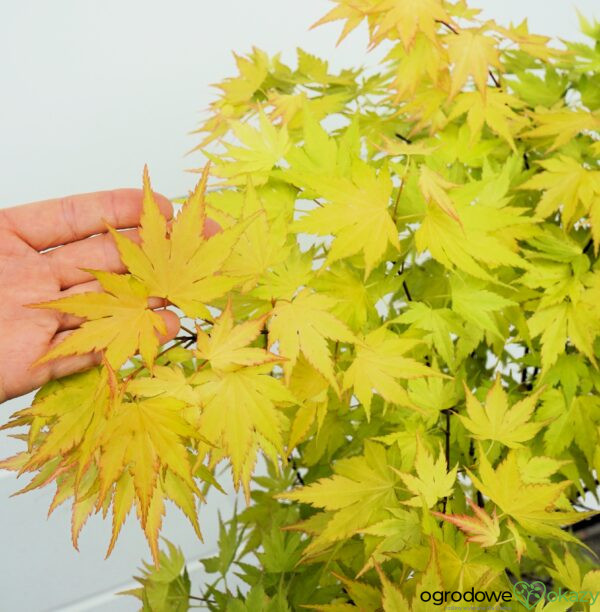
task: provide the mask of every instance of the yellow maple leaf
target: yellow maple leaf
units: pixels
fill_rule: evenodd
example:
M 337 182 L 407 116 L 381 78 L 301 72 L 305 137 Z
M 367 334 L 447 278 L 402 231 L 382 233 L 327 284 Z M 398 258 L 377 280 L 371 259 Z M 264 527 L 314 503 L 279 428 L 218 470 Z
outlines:
M 422 33 L 429 39 L 437 43 L 436 34 L 441 22 L 450 22 L 451 18 L 445 9 L 441 0 L 384 0 L 376 4 L 373 12 L 377 13 L 378 18 L 371 34 L 371 44 L 375 46 L 391 33 L 398 36 L 406 49 L 411 47 L 418 32 Z
M 466 499 L 476 516 L 452 514 L 446 514 L 433 511 L 432 514 L 455 525 L 469 536 L 466 541 L 478 543 L 483 547 L 489 547 L 496 544 L 500 535 L 500 529 L 499 520 L 496 513 L 496 509 L 494 509 L 492 515 L 487 514 L 484 509 L 474 504 L 472 500 Z
M 580 161 L 566 155 L 560 155 L 538 162 L 544 171 L 535 175 L 521 185 L 521 189 L 543 190 L 543 194 L 537 206 L 536 211 L 541 217 L 546 217 L 560 209 L 562 219 L 569 230 L 573 223 L 585 215 L 591 216 L 592 222 L 593 237 L 597 247 L 600 241 L 600 223 L 596 224 L 600 219 L 600 171 L 587 169 Z
M 491 130 L 506 140 L 514 151 L 517 151 L 514 139 L 530 122 L 520 111 L 527 105 L 518 98 L 495 88 L 490 88 L 484 97 L 480 92 L 464 92 L 458 95 L 448 117 L 450 121 L 466 113 L 472 144 L 481 139 L 481 135 L 484 124 L 488 125 Z
M 501 34 L 519 45 L 520 49 L 534 57 L 547 61 L 554 55 L 561 53 L 558 49 L 551 48 L 548 44 L 552 39 L 542 35 L 529 33 L 527 18 L 518 25 L 507 28 L 495 24 L 495 29 Z
M 266 314 L 259 318 L 246 321 L 238 325 L 234 324 L 231 300 L 212 326 L 209 334 L 197 326 L 197 357 L 207 360 L 213 370 L 227 371 L 244 366 L 257 365 L 284 360 L 282 358 L 261 348 L 247 346 L 257 338 L 265 327 L 266 318 L 270 315 Z
M 282 382 L 271 375 L 272 363 L 247 367 L 231 371 L 201 370 L 191 377 L 197 387 L 202 407 L 197 427 L 206 439 L 220 451 L 213 454 L 213 463 L 224 457 L 230 457 L 234 485 L 236 489 L 242 484 L 247 500 L 250 499 L 249 483 L 259 447 L 273 460 L 277 462 L 277 455 L 284 455 L 282 431 L 287 427 L 287 419 L 278 406 L 296 404 L 296 400 Z M 213 446 L 206 445 L 201 454 L 213 452 Z
M 329 312 L 335 302 L 332 298 L 313 292 L 305 288 L 292 300 L 277 300 L 268 327 L 268 342 L 269 348 L 278 341 L 280 354 L 288 360 L 283 365 L 285 379 L 289 381 L 291 373 L 301 351 L 311 365 L 325 377 L 336 390 L 338 386 L 334 372 L 333 365 L 326 339 L 330 339 L 343 342 L 354 342 L 355 336 L 346 325 Z
M 288 420 L 279 409 L 280 405 L 296 404 L 297 400 L 281 381 L 271 376 L 274 362 L 283 361 L 281 357 L 261 348 L 248 346 L 261 332 L 267 315 L 235 326 L 230 302 L 208 333 L 198 328 L 198 341 L 197 354 L 200 359 L 205 359 L 210 369 L 202 367 L 188 379 L 194 384 L 202 407 L 196 426 L 208 443 L 201 447 L 200 460 L 208 453 L 212 453 L 212 463 L 229 456 L 231 463 L 235 488 L 242 484 L 249 499 L 249 481 L 256 459 L 257 448 L 261 448 L 271 456 L 275 453 L 284 454 L 282 433 Z
M 544 426 L 545 422 L 529 422 L 534 410 L 541 391 L 530 395 L 509 408 L 507 396 L 501 385 L 501 378 L 497 376 L 495 382 L 486 395 L 485 408 L 465 385 L 467 412 L 468 416 L 458 415 L 462 423 L 471 433 L 475 439 L 497 441 L 510 448 L 517 448 L 522 446 L 522 442 L 529 440 Z
M 72 539 L 76 548 L 80 530 L 90 514 L 102 510 L 105 515 L 112 506 L 113 531 L 107 554 L 111 552 L 116 542 L 121 526 L 131 507 L 135 506 L 155 560 L 158 554 L 158 533 L 161 524 L 165 497 L 173 500 L 186 514 L 200 536 L 194 500 L 203 497 L 194 481 L 189 446 L 202 441 L 202 437 L 185 416 L 186 402 L 164 395 L 147 399 L 138 398 L 132 401 L 124 399 L 123 389 L 117 389 L 111 397 L 109 390 L 107 367 L 101 367 L 52 383 L 33 405 L 18 415 L 34 425 L 29 450 L 15 461 L 3 463 L 3 467 L 28 472 L 40 470 L 23 492 L 55 481 L 58 489 L 50 507 L 50 512 L 67 499 L 73 498 L 72 523 Z
M 287 234 L 287 224 L 284 215 L 280 215 L 269 223 L 266 212 L 252 183 L 250 181 L 246 189 L 244 204 L 242 210 L 242 218 L 251 218 L 254 214 L 255 218 L 233 247 L 232 252 L 222 268 L 222 272 L 227 275 L 244 279 L 240 290 L 245 293 L 255 286 L 259 277 L 267 270 L 283 262 L 289 257 L 290 247 L 285 245 Z
M 292 371 L 288 387 L 292 393 L 301 403 L 297 410 L 291 425 L 287 447 L 289 455 L 295 446 L 305 439 L 308 434 L 313 423 L 316 421 L 317 433 L 322 425 L 327 411 L 328 401 L 328 381 L 316 370 L 310 364 L 301 353 Z
M 409 398 L 407 392 L 395 379 L 399 378 L 408 379 L 441 374 L 414 359 L 402 356 L 419 344 L 421 340 L 417 339 L 403 338 L 390 331 L 384 326 L 370 333 L 363 339 L 356 342 L 356 355 L 351 365 L 344 373 L 343 390 L 353 387 L 354 393 L 362 405 L 369 420 L 373 389 L 388 402 L 405 406 L 410 406 L 420 410 Z
M 398 478 L 393 469 L 388 463 L 384 446 L 370 441 L 365 441 L 364 455 L 337 460 L 334 466 L 334 475 L 294 490 L 277 495 L 278 498 L 302 502 L 328 511 L 320 514 L 319 535 L 311 541 L 305 551 L 305 557 L 323 550 L 334 542 L 350 536 L 374 522 L 389 517 L 386 508 L 397 506 L 396 488 L 398 483 Z M 301 529 L 306 526 L 301 523 L 294 527 Z
M 147 168 L 144 173 L 144 195 L 140 234 L 141 246 L 114 230 L 111 231 L 122 259 L 132 274 L 143 283 L 151 296 L 165 298 L 180 308 L 190 317 L 213 318 L 204 304 L 227 293 L 240 279 L 221 274 L 221 269 L 236 242 L 254 218 L 246 219 L 208 239 L 204 239 L 205 208 L 204 193 L 208 176 L 208 166 L 195 190 L 186 201 L 168 233 L 166 219 L 160 212 L 152 194 Z
M 453 65 L 451 76 L 450 98 L 454 97 L 461 89 L 471 74 L 476 86 L 481 93 L 485 95 L 490 66 L 502 69 L 497 43 L 494 39 L 485 35 L 480 29 L 462 29 L 455 35 L 449 35 L 447 42 L 448 54 L 450 60 Z
M 379 566 L 376 566 L 382 585 L 382 604 L 384 612 L 397 612 L 401 610 L 409 610 L 410 608 L 408 603 L 404 596 L 398 587 L 386 577 Z
M 524 216 L 525 209 L 516 207 L 487 205 L 482 202 L 475 206 L 460 202 L 455 196 L 453 200 L 461 220 L 462 226 L 436 206 L 429 206 L 422 223 L 415 233 L 416 246 L 420 252 L 427 248 L 435 259 L 448 268 L 455 266 L 480 279 L 490 281 L 495 280 L 480 263 L 484 263 L 492 267 L 507 265 L 526 267 L 526 261 L 517 254 L 519 246 L 514 238 L 527 230 L 527 226 L 532 223 L 532 218 Z
M 38 363 L 42 363 L 55 358 L 75 354 L 83 354 L 104 349 L 108 363 L 114 368 L 118 368 L 138 350 L 147 364 L 151 367 L 157 353 L 159 341 L 157 333 L 166 334 L 166 326 L 164 320 L 147 306 L 149 294 L 147 288 L 131 275 L 122 275 L 99 271 L 88 270 L 101 284 L 106 293 L 90 292 L 74 295 L 48 302 L 32 305 L 37 308 L 48 308 L 85 318 L 85 322 L 41 358 Z
M 352 179 L 298 172 L 289 172 L 290 180 L 301 187 L 310 189 L 330 202 L 310 211 L 293 225 L 293 230 L 324 235 L 334 234 L 335 238 L 329 250 L 324 267 L 340 259 L 348 257 L 362 251 L 364 255 L 365 279 L 376 264 L 381 261 L 389 243 L 396 251 L 400 249 L 397 228 L 390 214 L 391 196 L 393 187 L 389 172 L 385 166 L 376 174 L 375 170 L 360 160 L 355 160 L 352 165 Z
M 438 173 L 432 170 L 424 164 L 420 166 L 419 187 L 426 201 L 435 203 L 448 215 L 461 225 L 461 220 L 450 197 L 448 195 L 446 191 L 457 185 L 445 179 Z
M 506 514 L 513 518 L 524 528 L 531 533 L 545 537 L 556 537 L 562 540 L 579 541 L 573 536 L 557 527 L 574 523 L 587 517 L 591 513 L 571 511 L 556 511 L 556 503 L 562 491 L 571 484 L 570 481 L 545 484 L 528 484 L 523 482 L 515 451 L 511 451 L 495 470 L 479 446 L 479 478 L 467 469 L 467 473 L 478 490 L 485 495 Z
M 528 318 L 527 324 L 532 337 L 541 336 L 541 355 L 542 369 L 545 373 L 548 368 L 554 364 L 560 355 L 564 353 L 566 344 L 569 340 L 596 365 L 596 358 L 593 345 L 599 318 L 595 304 L 590 304 L 586 299 L 575 302 L 565 302 L 544 308 L 540 308 Z
M 415 462 L 416 476 L 409 473 L 398 472 L 410 492 L 416 496 L 403 503 L 420 508 L 424 503 L 427 508 L 434 506 L 437 501 L 452 494 L 457 473 L 458 465 L 448 472 L 445 455 L 440 447 L 437 460 L 433 458 L 432 454 L 418 441 Z
M 536 139 L 549 139 L 552 144 L 551 150 L 557 149 L 571 140 L 584 130 L 600 130 L 600 113 L 592 112 L 582 109 L 574 109 L 566 108 L 555 110 L 544 109 L 540 107 L 531 116 L 534 127 L 521 135 L 525 138 Z
M 448 70 L 448 61 L 446 50 L 440 45 L 433 42 L 422 33 L 418 33 L 412 45 L 408 50 L 398 44 L 387 54 L 387 59 L 396 60 L 394 80 L 391 86 L 396 92 L 395 101 L 399 101 L 404 98 L 412 97 L 427 79 L 434 85 L 439 85 L 443 75 L 447 78 Z
M 259 113 L 259 129 L 255 129 L 249 123 L 238 121 L 232 122 L 231 127 L 233 134 L 244 146 L 225 143 L 226 153 L 222 156 L 216 156 L 205 152 L 208 158 L 215 161 L 214 174 L 225 179 L 225 184 L 233 185 L 245 184 L 247 174 L 252 174 L 253 180 L 256 185 L 260 185 L 266 182 L 270 172 L 273 168 L 285 155 L 290 145 L 288 133 L 285 126 L 278 128 L 274 126 L 261 109 Z

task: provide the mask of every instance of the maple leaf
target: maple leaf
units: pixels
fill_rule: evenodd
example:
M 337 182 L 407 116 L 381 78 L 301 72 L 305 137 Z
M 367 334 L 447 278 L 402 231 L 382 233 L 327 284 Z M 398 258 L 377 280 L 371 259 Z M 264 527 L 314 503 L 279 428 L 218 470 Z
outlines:
M 460 224 L 461 224 L 460 218 L 451 200 L 446 191 L 457 185 L 448 181 L 439 174 L 430 169 L 423 164 L 420 168 L 419 185 L 424 197 L 427 202 L 433 201 L 448 215 Z
M 334 234 L 335 238 L 329 250 L 324 266 L 362 251 L 364 255 L 365 279 L 376 264 L 380 262 L 384 255 L 388 244 L 399 251 L 398 232 L 389 211 L 393 186 L 387 168 L 382 168 L 377 175 L 374 170 L 359 160 L 352 162 L 352 179 L 294 172 L 290 170 L 287 174 L 296 185 L 308 189 L 331 202 L 310 211 L 292 225 L 295 231 L 325 235 Z
M 477 88 L 485 97 L 490 66 L 501 70 L 502 66 L 496 41 L 477 29 L 462 29 L 455 35 L 449 36 L 447 41 L 448 55 L 453 66 L 451 78 L 450 98 L 454 97 L 461 89 L 471 74 Z
M 288 381 L 299 354 L 302 352 L 311 365 L 325 377 L 336 390 L 337 384 L 326 338 L 343 342 L 355 342 L 355 336 L 346 325 L 329 312 L 335 303 L 332 299 L 304 288 L 293 300 L 277 300 L 268 325 L 268 347 L 279 342 L 279 353 L 288 360 L 283 363 L 285 379 Z
M 441 376 L 438 372 L 411 358 L 402 356 L 419 344 L 421 340 L 402 338 L 391 332 L 384 326 L 370 333 L 355 345 L 356 355 L 352 363 L 344 374 L 343 389 L 353 387 L 354 393 L 361 403 L 369 420 L 373 388 L 387 401 L 406 406 L 416 407 L 409 399 L 406 390 L 394 379 L 399 378 L 409 379 L 427 376 Z
M 254 287 L 263 273 L 286 260 L 289 255 L 290 247 L 285 245 L 287 234 L 287 225 L 284 215 L 279 216 L 270 223 L 267 219 L 267 214 L 252 183 L 246 189 L 244 205 L 242 211 L 243 218 L 255 218 L 234 245 L 231 253 L 222 268 L 222 272 L 226 275 L 243 279 L 242 292 L 248 291 Z
M 205 240 L 203 236 L 205 217 L 205 206 L 204 193 L 208 176 L 208 166 L 195 190 L 185 202 L 168 235 L 166 219 L 162 216 L 152 194 L 147 168 L 144 173 L 144 195 L 140 234 L 141 246 L 111 228 L 111 231 L 122 259 L 129 270 L 146 288 L 150 296 L 165 298 L 183 310 L 190 317 L 213 318 L 204 304 L 223 295 L 238 283 L 240 279 L 219 274 L 237 239 L 254 219 L 247 219 Z
M 391 49 L 387 56 L 389 60 L 396 60 L 397 64 L 394 76 L 394 80 L 391 86 L 396 92 L 395 100 L 399 101 L 404 98 L 413 96 L 427 78 L 435 85 L 440 85 L 448 69 L 448 59 L 444 48 L 433 42 L 423 34 L 418 33 L 411 47 L 407 50 L 402 45 L 397 45 Z
M 528 231 L 523 227 L 532 223 L 532 219 L 524 216 L 525 209 L 515 207 L 487 205 L 481 202 L 476 206 L 466 205 L 458 200 L 459 194 L 454 200 L 461 222 L 460 226 L 438 207 L 428 207 L 422 223 L 414 235 L 419 252 L 428 249 L 434 258 L 448 268 L 455 266 L 477 278 L 489 281 L 494 278 L 481 266 L 480 262 L 492 267 L 507 264 L 523 268 L 528 264 L 517 254 L 518 246 L 509 234 L 517 235 Z
M 111 397 L 106 366 L 69 378 L 76 384 L 59 383 L 29 409 L 20 413 L 20 417 L 38 423 L 32 435 L 31 448 L 22 462 L 11 467 L 30 472 L 42 468 L 29 485 L 29 489 L 43 486 L 55 480 L 58 489 L 50 507 L 50 512 L 68 498 L 73 497 L 72 537 L 75 547 L 82 526 L 89 515 L 102 509 L 106 513 L 111 506 L 113 514 L 113 531 L 107 554 L 111 553 L 123 522 L 134 503 L 155 560 L 158 553 L 158 538 L 164 507 L 164 496 L 174 500 L 184 511 L 200 535 L 193 501 L 195 497 L 202 498 L 192 475 L 188 445 L 204 439 L 185 417 L 185 402 L 166 396 L 126 401 L 120 388 Z M 53 455 L 57 460 L 47 461 Z
M 339 5 L 330 10 L 327 14 L 312 25 L 311 29 L 329 22 L 343 19 L 347 20 L 338 39 L 337 44 L 339 45 L 342 40 L 359 25 L 365 17 L 366 13 L 370 6 L 369 0 L 363 0 L 349 5 L 346 0 L 333 0 Z
M 421 330 L 425 333 L 423 340 L 434 346 L 437 351 L 444 361 L 453 369 L 455 358 L 452 334 L 458 335 L 463 332 L 460 319 L 453 311 L 447 308 L 439 308 L 435 309 L 422 302 L 410 302 L 405 310 L 395 321 L 410 325 L 411 329 Z
M 235 326 L 230 303 L 208 334 L 198 329 L 198 356 L 210 363 L 211 369 L 200 369 L 190 377 L 190 382 L 195 385 L 202 408 L 196 425 L 210 445 L 214 445 L 221 452 L 214 455 L 217 460 L 226 456 L 231 460 L 234 484 L 237 489 L 241 483 L 249 500 L 249 480 L 256 458 L 256 451 L 259 446 L 270 455 L 272 450 L 284 454 L 282 432 L 288 420 L 277 406 L 297 403 L 296 399 L 281 382 L 270 375 L 275 362 L 281 361 L 281 357 L 261 348 L 246 346 L 259 335 L 265 321 L 264 317 Z M 206 445 L 202 454 L 211 451 L 211 446 Z
M 455 274 L 451 277 L 450 282 L 452 297 L 452 304 L 453 310 L 470 323 L 502 340 L 505 339 L 499 328 L 496 313 L 501 313 L 505 308 L 516 305 L 515 302 L 483 287 L 485 282 Z
M 440 0 L 384 0 L 376 5 L 376 11 L 381 14 L 371 34 L 371 45 L 375 46 L 391 33 L 398 35 L 406 49 L 411 47 L 418 32 L 422 33 L 433 42 L 437 43 L 437 32 L 440 22 L 450 22 L 451 18 Z
M 408 490 L 416 496 L 404 502 L 405 504 L 417 507 L 424 505 L 428 508 L 432 507 L 438 500 L 451 495 L 457 475 L 458 464 L 452 470 L 447 471 L 446 459 L 440 445 L 437 461 L 430 452 L 418 442 L 415 463 L 416 476 L 409 473 L 398 472 L 408 489 Z
M 377 571 L 382 584 L 382 604 L 384 612 L 396 612 L 400 610 L 409 610 L 410 608 L 408 603 L 401 591 L 387 578 L 379 566 L 376 566 Z
M 310 285 L 320 293 L 329 297 L 335 301 L 331 311 L 336 316 L 354 330 L 363 329 L 366 322 L 377 318 L 377 311 L 374 305 L 379 298 L 394 290 L 395 286 L 394 281 L 378 273 L 373 273 L 365 283 L 360 272 L 346 262 L 342 261 L 310 280 Z
M 76 354 L 82 354 L 105 349 L 107 362 L 114 368 L 120 367 L 125 361 L 139 350 L 146 364 L 152 366 L 159 344 L 158 334 L 166 334 L 166 326 L 162 317 L 148 307 L 149 292 L 146 287 L 131 275 L 121 275 L 95 270 L 88 270 L 101 284 L 106 293 L 90 292 L 74 295 L 48 302 L 32 305 L 37 308 L 48 308 L 85 318 L 85 322 L 41 358 L 37 363 L 42 363 L 58 357 Z
M 528 119 L 520 112 L 526 105 L 522 100 L 495 88 L 489 88 L 485 97 L 479 92 L 463 92 L 458 95 L 448 117 L 450 121 L 466 113 L 472 144 L 476 143 L 480 138 L 484 124 L 488 125 L 490 129 L 506 140 L 515 152 L 516 148 L 514 139 L 529 123 Z
M 569 481 L 545 484 L 528 484 L 523 481 L 515 452 L 511 451 L 494 471 L 484 452 L 479 448 L 479 478 L 467 469 L 468 474 L 477 489 L 486 496 L 506 514 L 513 518 L 524 528 L 533 534 L 548 537 L 555 537 L 563 540 L 578 541 L 557 526 L 572 524 L 586 517 L 590 513 L 571 511 L 560 511 L 555 509 L 557 501 L 562 491 L 570 485 Z
M 312 278 L 311 261 L 310 253 L 306 254 L 301 253 L 299 249 L 292 248 L 288 258 L 283 262 L 277 265 L 273 266 L 262 274 L 258 282 L 258 286 L 251 291 L 252 296 L 272 302 L 278 300 L 291 300 L 300 288 L 309 284 Z
M 317 431 L 320 431 L 327 412 L 329 383 L 318 371 L 314 369 L 301 353 L 292 371 L 289 383 L 289 388 L 293 395 L 301 402 L 290 428 L 288 447 L 288 455 L 307 435 L 312 425 L 316 420 Z
M 547 61 L 554 55 L 558 55 L 559 51 L 548 46 L 548 44 L 552 39 L 549 37 L 538 34 L 530 34 L 527 19 L 524 19 L 519 25 L 507 28 L 496 25 L 495 29 L 501 34 L 519 45 L 520 49 L 534 57 Z
M 416 535 L 419 529 L 420 521 L 416 511 L 390 507 L 388 510 L 394 518 L 388 518 L 360 530 L 360 533 L 380 539 L 359 574 L 360 575 L 374 566 L 377 567 L 375 563 L 389 558 L 393 558 L 394 554 L 418 544 L 421 538 Z
M 590 330 L 596 330 L 598 323 L 598 314 L 593 306 L 585 300 L 578 300 L 575 304 L 571 302 L 565 302 L 545 308 L 540 308 L 526 321 L 532 337 L 540 336 L 542 345 L 541 354 L 542 367 L 544 372 L 557 361 L 558 358 L 563 352 L 568 339 L 595 364 L 596 359 L 592 343 L 595 333 L 590 334 Z
M 395 490 L 398 479 L 386 460 L 386 450 L 379 444 L 367 440 L 364 449 L 364 455 L 338 460 L 334 466 L 334 475 L 295 490 L 277 495 L 278 498 L 301 502 L 332 512 L 324 517 L 326 521 L 318 537 L 309 544 L 305 552 L 308 555 L 325 548 L 334 542 L 355 533 L 380 518 L 387 518 L 386 507 L 397 505 Z M 301 522 L 298 527 L 303 527 Z
M 237 121 L 231 122 L 231 129 L 234 135 L 244 146 L 239 146 L 224 142 L 226 150 L 225 156 L 219 157 L 206 152 L 207 157 L 215 162 L 214 174 L 225 179 L 224 184 L 235 185 L 246 182 L 246 176 L 251 174 L 255 185 L 264 184 L 268 179 L 269 173 L 273 168 L 285 155 L 290 145 L 288 133 L 286 127 L 276 128 L 269 120 L 261 108 L 259 114 L 259 130 L 246 123 Z
M 241 366 L 249 366 L 282 361 L 282 358 L 261 348 L 247 346 L 257 338 L 265 327 L 265 323 L 269 313 L 259 318 L 247 321 L 238 325 L 234 322 L 231 300 L 229 300 L 227 306 L 215 322 L 209 334 L 199 327 L 197 329 L 197 356 L 208 361 L 213 370 L 227 371 L 237 369 Z
M 56 457 L 61 459 L 80 444 L 93 417 L 95 412 L 103 413 L 109 405 L 108 389 L 105 384 L 105 377 L 96 368 L 70 379 L 74 384 L 70 385 L 68 393 L 65 392 L 65 385 L 69 379 L 62 381 L 35 400 L 32 406 L 14 414 L 24 422 L 33 419 L 34 425 L 29 435 L 29 452 L 23 465 L 17 466 L 20 472 L 30 471 L 34 469 L 44 468 L 44 464 L 52 465 L 51 458 Z M 49 432 L 38 441 L 39 434 L 46 426 Z M 2 428 L 9 428 L 10 423 Z M 47 477 L 55 471 L 51 470 Z
M 487 514 L 484 509 L 474 504 L 472 500 L 466 499 L 476 516 L 450 514 L 446 514 L 432 511 L 432 514 L 455 525 L 469 536 L 466 541 L 478 543 L 483 547 L 489 547 L 496 544 L 500 535 L 500 529 L 499 520 L 494 509 L 492 515 Z
M 500 376 L 497 376 L 495 382 L 486 395 L 485 408 L 465 385 L 467 412 L 468 416 L 458 415 L 462 423 L 471 433 L 475 439 L 497 441 L 510 448 L 522 447 L 522 443 L 532 438 L 546 424 L 542 422 L 529 422 L 539 397 L 541 390 L 523 399 L 509 408 L 507 394 L 502 388 Z
M 545 218 L 559 209 L 561 213 L 561 217 L 569 229 L 575 221 L 585 215 L 590 215 L 592 222 L 592 233 L 597 250 L 600 242 L 600 171 L 586 169 L 584 165 L 574 158 L 564 155 L 560 155 L 537 163 L 545 169 L 521 185 L 521 189 L 528 189 L 543 190 L 543 194 L 537 206 L 536 212 Z
M 152 376 L 135 378 L 127 382 L 126 391 L 135 395 L 147 397 L 162 396 L 178 399 L 189 405 L 194 405 L 198 403 L 198 397 L 193 388 L 190 384 L 182 368 L 175 366 L 161 366 L 155 365 L 152 371 Z
M 600 117 L 598 113 L 594 113 L 581 109 L 572 110 L 567 108 L 556 110 L 544 109 L 540 107 L 531 116 L 535 127 L 523 133 L 522 137 L 533 139 L 548 139 L 553 142 L 551 150 L 557 149 L 573 139 L 581 132 L 587 130 L 598 130 L 600 126 Z

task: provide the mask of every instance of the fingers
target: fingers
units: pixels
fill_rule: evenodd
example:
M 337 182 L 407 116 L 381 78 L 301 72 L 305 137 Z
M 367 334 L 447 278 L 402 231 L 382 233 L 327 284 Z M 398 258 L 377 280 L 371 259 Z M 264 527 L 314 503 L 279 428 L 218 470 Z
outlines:
M 85 283 L 93 279 L 92 275 L 80 268 L 98 269 L 118 273 L 127 272 L 126 266 L 122 262 L 120 256 L 113 239 L 107 232 L 99 235 L 72 242 L 46 252 L 42 255 L 49 261 L 62 289 L 67 289 L 81 283 Z M 220 231 L 220 225 L 212 219 L 206 219 L 204 227 L 204 237 L 209 238 Z M 136 242 L 141 243 L 138 229 L 133 229 L 120 232 L 126 237 Z
M 205 219 L 204 232 L 204 237 L 209 238 L 214 235 L 221 231 L 221 226 L 217 222 L 210 218 Z
M 101 270 L 117 273 L 123 273 L 127 270 L 121 259 L 111 234 L 104 233 L 99 235 L 74 242 L 46 252 L 42 255 L 49 261 L 55 276 L 58 280 L 62 289 L 67 289 L 79 284 L 90 282 L 95 277 L 81 268 Z M 122 231 L 123 235 L 132 240 L 139 243 L 140 239 L 138 229 Z
M 143 193 L 141 189 L 119 189 L 71 196 L 4 209 L 2 215 L 12 231 L 33 248 L 39 251 L 73 242 L 106 231 L 106 222 L 119 229 L 138 227 L 141 214 Z M 155 199 L 160 209 L 168 219 L 174 214 L 171 202 L 163 196 L 155 193 Z
M 41 367 L 48 368 L 44 374 L 45 382 L 52 379 L 58 378 L 86 370 L 101 363 L 101 352 L 95 352 L 82 355 L 77 355 L 56 359 Z M 165 322 L 167 333 L 164 335 L 158 335 L 160 344 L 165 344 L 176 337 L 180 326 L 179 319 L 175 313 L 165 310 L 157 312 Z M 50 346 L 52 348 L 63 340 L 74 331 L 63 331 L 55 335 Z

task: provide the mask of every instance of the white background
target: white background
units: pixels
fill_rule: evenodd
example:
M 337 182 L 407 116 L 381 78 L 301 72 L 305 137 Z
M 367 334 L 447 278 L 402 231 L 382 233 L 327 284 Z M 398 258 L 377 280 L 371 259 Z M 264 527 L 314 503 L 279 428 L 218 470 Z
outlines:
M 183 157 L 197 142 L 188 132 L 195 128 L 216 91 L 209 85 L 235 73 L 232 52 L 247 53 L 253 44 L 271 53 L 281 51 L 283 59 L 292 62 L 296 45 L 331 60 L 336 68 L 370 62 L 363 30 L 334 49 L 339 23 L 308 31 L 309 26 L 330 8 L 326 0 L 218 0 L 102 0 L 0 0 L 0 207 L 63 195 L 126 186 L 140 186 L 142 165 L 148 162 L 155 189 L 173 197 L 192 188 L 195 177 L 183 170 L 202 164 L 198 156 Z M 102 560 L 110 529 L 96 516 L 83 528 L 79 554 L 70 548 L 68 507 L 61 507 L 47 522 L 45 518 L 51 492 L 40 491 L 9 499 L 18 486 L 11 474 L 0 472 L 0 612 L 39 612 L 51 610 L 136 610 L 133 598 L 113 598 L 110 594 L 126 585 L 142 557 L 149 557 L 139 529 L 129 525 L 109 561 Z M 472 4 L 485 8 L 485 15 L 506 23 L 528 17 L 531 31 L 572 39 L 579 36 L 575 8 L 592 17 L 597 0 L 580 0 L 575 4 L 561 0 L 481 0 Z M 215 546 L 215 512 L 201 514 L 207 543 L 203 546 L 175 510 L 168 515 L 164 534 L 182 547 L 191 561 Z M 28 404 L 28 397 L 0 405 L 0 423 L 13 411 Z M 5 457 L 18 446 L 5 436 L 0 439 L 0 456 Z M 231 499 L 214 502 L 227 514 Z M 194 571 L 194 581 L 202 581 L 202 570 Z

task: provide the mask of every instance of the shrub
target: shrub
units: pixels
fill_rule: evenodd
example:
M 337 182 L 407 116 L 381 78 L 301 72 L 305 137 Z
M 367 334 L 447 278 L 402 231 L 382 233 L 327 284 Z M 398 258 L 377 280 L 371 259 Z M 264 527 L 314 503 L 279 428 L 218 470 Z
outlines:
M 343 20 L 342 37 L 366 20 L 372 48 L 383 44 L 388 55 L 375 69 L 353 68 L 334 73 L 326 62 L 299 49 L 296 68 L 257 49 L 237 59 L 238 75 L 223 81 L 198 145 L 211 162 L 170 228 L 158 212 L 146 173 L 141 247 L 113 232 L 129 274 L 96 273 L 107 293 L 73 296 L 44 306 L 89 319 L 46 358 L 99 348 L 105 354 L 102 367 L 45 385 L 31 407 L 16 414 L 8 426 L 28 426 L 27 448 L 2 466 L 36 474 L 28 489 L 55 482 L 58 491 L 52 505 L 73 501 L 73 541 L 90 513 L 112 511 L 114 531 L 109 553 L 127 514 L 134 506 L 161 574 L 147 566 L 138 595 L 148 610 L 185 609 L 190 586 L 175 548 L 159 554 L 157 542 L 166 499 L 178 505 L 200 534 L 196 505 L 217 482 L 214 467 L 224 461 L 249 504 L 221 526 L 219 555 L 202 561 L 206 572 L 216 575 L 199 602 L 211 609 L 244 610 L 432 610 L 438 592 L 509 591 L 521 580 L 520 600 L 533 607 L 547 589 L 600 592 L 600 573 L 572 526 L 592 516 L 587 506 L 596 495 L 600 453 L 599 359 L 600 246 L 600 24 L 581 21 L 592 44 L 570 43 L 560 49 L 522 25 L 506 27 L 482 19 L 462 0 L 335 0 L 336 5 L 320 22 Z M 165 298 L 186 326 L 174 343 L 159 352 L 156 333 L 162 322 L 147 306 L 148 297 Z M 210 238 L 202 237 L 205 216 L 216 219 L 224 230 Z M 235 572 L 251 589 L 244 596 L 225 581 Z M 265 466 L 253 476 L 259 455 Z

